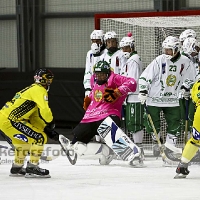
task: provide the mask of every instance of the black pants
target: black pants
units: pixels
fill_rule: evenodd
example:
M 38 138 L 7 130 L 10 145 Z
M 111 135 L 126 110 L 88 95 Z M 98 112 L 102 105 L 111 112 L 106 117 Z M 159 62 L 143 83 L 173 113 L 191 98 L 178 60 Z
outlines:
M 88 143 L 90 142 L 92 138 L 96 135 L 98 135 L 97 130 L 99 126 L 103 121 L 105 119 L 103 119 L 98 121 L 87 123 L 80 123 L 75 127 L 73 131 L 74 137 L 72 141 L 72 144 L 76 143 L 76 141 L 79 141 L 87 144 Z M 112 120 L 118 125 L 119 127 L 121 122 L 119 117 L 115 115 L 111 115 Z

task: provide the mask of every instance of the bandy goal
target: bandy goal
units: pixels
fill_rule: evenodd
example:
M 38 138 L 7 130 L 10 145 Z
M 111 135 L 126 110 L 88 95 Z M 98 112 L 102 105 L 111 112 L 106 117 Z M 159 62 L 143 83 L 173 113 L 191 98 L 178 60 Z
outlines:
M 135 46 L 137 51 L 140 56 L 145 67 L 150 64 L 153 59 L 162 53 L 162 43 L 164 39 L 168 36 L 174 36 L 179 37 L 182 32 L 187 29 L 192 29 L 196 32 L 197 36 L 197 40 L 200 39 L 200 10 L 185 10 L 181 11 L 159 12 L 141 12 L 127 13 L 105 14 L 95 14 L 95 29 L 101 29 L 105 32 L 110 31 L 114 31 L 117 33 L 119 41 L 130 32 L 131 32 L 135 40 Z M 152 149 L 152 144 L 151 139 L 149 135 L 145 133 L 144 146 L 146 151 Z M 161 133 L 165 141 L 166 129 L 166 125 L 164 117 L 161 112 Z M 182 135 L 177 144 L 181 147 L 183 146 L 183 132 Z

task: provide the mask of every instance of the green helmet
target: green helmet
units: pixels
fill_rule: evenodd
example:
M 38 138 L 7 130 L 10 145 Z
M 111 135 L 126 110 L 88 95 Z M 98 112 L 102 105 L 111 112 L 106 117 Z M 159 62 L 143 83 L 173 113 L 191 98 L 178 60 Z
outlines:
M 110 74 L 111 68 L 109 64 L 110 63 L 108 63 L 105 61 L 101 61 L 97 62 L 94 66 L 94 73 L 99 72 L 103 72 L 107 74 Z

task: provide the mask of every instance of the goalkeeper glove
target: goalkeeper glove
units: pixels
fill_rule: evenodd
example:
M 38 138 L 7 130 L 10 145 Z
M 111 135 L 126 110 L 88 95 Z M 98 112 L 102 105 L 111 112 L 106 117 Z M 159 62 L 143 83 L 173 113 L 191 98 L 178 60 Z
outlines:
M 86 111 L 88 107 L 91 102 L 91 98 L 87 96 L 84 98 L 84 100 L 83 107 L 85 111 Z
M 117 89 L 119 88 L 114 89 L 110 88 L 106 88 L 105 91 L 104 95 L 104 99 L 106 102 L 110 102 L 111 103 L 115 101 L 121 96 L 122 96 L 121 92 Z

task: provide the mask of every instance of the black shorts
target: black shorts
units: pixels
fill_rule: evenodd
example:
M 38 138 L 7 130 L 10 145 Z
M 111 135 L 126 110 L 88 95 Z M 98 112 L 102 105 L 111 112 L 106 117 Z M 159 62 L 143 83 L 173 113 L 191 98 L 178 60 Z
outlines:
M 93 122 L 85 123 L 80 123 L 74 128 L 73 132 L 74 136 L 73 143 L 76 143 L 74 142 L 79 141 L 87 144 L 88 143 L 90 142 L 92 138 L 96 135 L 98 135 L 97 130 L 99 126 L 102 122 L 104 119 L 101 120 Z M 112 120 L 113 120 L 119 127 L 121 122 L 119 117 L 115 115 L 111 115 Z

